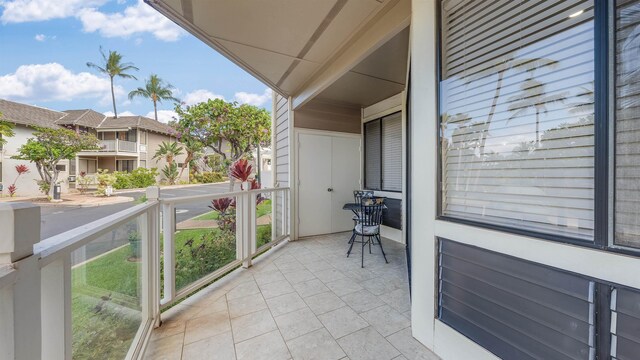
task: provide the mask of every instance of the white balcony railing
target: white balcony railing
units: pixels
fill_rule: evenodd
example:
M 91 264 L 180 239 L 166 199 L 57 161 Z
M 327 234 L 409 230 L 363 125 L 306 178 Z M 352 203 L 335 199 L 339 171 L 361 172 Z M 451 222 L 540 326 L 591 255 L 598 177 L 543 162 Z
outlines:
M 99 147 L 98 152 L 119 152 L 136 153 L 136 142 L 121 140 L 115 139 L 117 140 L 100 140 L 98 146 Z
M 250 267 L 253 258 L 289 238 L 289 188 L 251 190 L 220 194 L 161 199 L 158 187 L 147 190 L 148 202 L 39 242 L 39 232 L 32 225 L 40 223 L 38 206 L 22 204 L 0 204 L 0 224 L 4 232 L 0 240 L 0 358 L 21 359 L 90 359 L 98 357 L 136 359 L 141 357 L 153 327 L 160 324 L 161 308 L 168 307 L 239 266 Z M 219 209 L 209 209 L 208 204 Z

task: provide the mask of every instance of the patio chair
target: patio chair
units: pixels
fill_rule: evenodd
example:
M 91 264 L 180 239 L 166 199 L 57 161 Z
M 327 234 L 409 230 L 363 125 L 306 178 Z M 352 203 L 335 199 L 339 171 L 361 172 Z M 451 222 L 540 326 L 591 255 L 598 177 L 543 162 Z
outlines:
M 384 202 L 385 198 L 381 197 L 373 197 L 369 198 L 364 198 L 361 200 L 360 213 L 359 218 L 354 228 L 354 234 L 356 235 L 351 242 L 347 255 L 349 257 L 355 242 L 362 243 L 361 267 L 364 267 L 364 256 L 365 246 L 369 244 L 369 251 L 371 254 L 371 244 L 376 245 L 375 240 L 377 240 L 386 263 L 388 263 L 381 241 L 380 234 L 380 229 L 383 213 L 385 207 Z M 358 236 L 362 237 L 360 241 L 356 240 Z
M 356 204 L 361 204 L 362 199 L 370 198 L 374 198 L 374 192 L 370 190 L 353 190 L 354 199 Z M 350 245 L 356 236 L 355 227 L 358 223 L 360 214 L 360 210 L 354 210 L 354 215 L 351 217 L 354 222 L 354 230 L 352 231 L 352 235 L 348 242 Z

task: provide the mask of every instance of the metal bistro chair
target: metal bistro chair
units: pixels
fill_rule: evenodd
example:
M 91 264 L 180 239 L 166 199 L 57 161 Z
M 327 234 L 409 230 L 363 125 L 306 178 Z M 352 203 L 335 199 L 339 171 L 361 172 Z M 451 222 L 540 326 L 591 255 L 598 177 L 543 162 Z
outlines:
M 356 225 L 354 228 L 354 233 L 356 236 L 351 243 L 347 256 L 349 257 L 355 242 L 358 242 L 362 244 L 361 267 L 364 267 L 364 251 L 367 244 L 369 245 L 369 251 L 371 254 L 371 248 L 372 242 L 375 246 L 375 240 L 377 240 L 386 263 L 388 263 L 381 241 L 380 234 L 380 229 L 383 213 L 385 207 L 384 202 L 384 198 L 380 197 L 374 197 L 370 198 L 365 198 L 361 200 L 360 215 Z M 361 237 L 361 241 L 356 240 L 358 235 Z M 365 242 L 365 236 L 367 239 Z
M 354 199 L 356 204 L 361 204 L 362 199 L 370 198 L 374 198 L 374 192 L 369 190 L 353 190 Z M 348 245 L 352 243 L 356 236 L 355 229 L 359 221 L 360 215 L 360 209 L 356 210 L 353 210 L 354 214 L 352 218 L 354 222 L 354 230 L 352 231 L 352 235 L 348 242 Z

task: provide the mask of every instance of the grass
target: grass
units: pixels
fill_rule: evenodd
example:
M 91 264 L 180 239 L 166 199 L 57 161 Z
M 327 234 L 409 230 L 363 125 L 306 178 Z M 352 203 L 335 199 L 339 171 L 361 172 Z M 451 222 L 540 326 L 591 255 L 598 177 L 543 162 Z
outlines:
M 260 217 L 271 213 L 271 200 L 266 200 L 257 205 L 256 213 L 257 217 Z M 211 211 L 204 214 L 194 218 L 194 220 L 218 220 L 218 213 L 215 211 Z
M 140 279 L 141 263 L 130 260 L 132 250 L 130 244 L 126 244 L 75 267 L 72 271 L 72 307 L 73 359 L 109 359 L 124 358 L 141 323 L 140 306 Z M 176 288 L 180 289 L 235 260 L 236 256 L 235 233 L 214 228 L 181 230 L 175 234 L 176 254 Z M 257 226 L 257 248 L 271 241 L 271 224 Z M 271 202 L 268 200 L 258 205 L 257 212 L 258 217 L 271 213 Z M 215 220 L 218 215 L 213 212 L 199 216 Z

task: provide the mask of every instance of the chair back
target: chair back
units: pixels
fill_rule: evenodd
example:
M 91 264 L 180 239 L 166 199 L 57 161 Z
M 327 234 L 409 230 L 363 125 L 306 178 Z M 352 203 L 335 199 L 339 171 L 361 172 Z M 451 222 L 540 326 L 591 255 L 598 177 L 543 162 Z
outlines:
M 367 198 L 363 198 L 360 203 L 360 221 L 363 226 L 377 226 L 381 225 L 384 207 L 384 197 L 369 197 Z
M 369 190 L 355 190 L 353 192 L 355 203 L 360 204 L 361 204 L 362 199 L 375 197 L 374 196 L 374 192 Z

